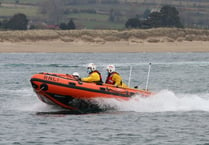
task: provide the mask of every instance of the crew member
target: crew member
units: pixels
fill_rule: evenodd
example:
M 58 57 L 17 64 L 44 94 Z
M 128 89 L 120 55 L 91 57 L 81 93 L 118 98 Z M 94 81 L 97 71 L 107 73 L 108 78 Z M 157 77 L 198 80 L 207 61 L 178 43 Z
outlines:
M 79 80 L 81 80 L 80 76 L 78 72 L 75 72 L 71 75 L 75 78 L 74 79 L 78 81 Z
M 96 65 L 93 63 L 89 63 L 87 67 L 87 72 L 89 75 L 90 76 L 81 79 L 82 81 L 87 82 L 92 82 L 96 83 L 101 84 L 103 83 L 101 74 L 100 73 L 97 69 L 96 71 Z
M 118 87 L 127 88 L 128 87 L 124 82 L 123 84 L 122 78 L 119 73 L 115 72 L 115 66 L 113 65 L 108 65 L 106 71 L 107 69 L 108 75 L 106 79 L 106 83 L 105 81 L 106 84 L 110 84 L 114 85 Z

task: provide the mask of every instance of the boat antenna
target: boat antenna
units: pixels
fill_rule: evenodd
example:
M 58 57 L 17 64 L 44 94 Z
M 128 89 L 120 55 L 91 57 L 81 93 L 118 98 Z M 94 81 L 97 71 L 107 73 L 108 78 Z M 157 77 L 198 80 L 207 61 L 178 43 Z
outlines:
M 128 83 L 129 88 L 130 87 L 131 81 L 132 70 L 132 66 L 130 66 L 129 78 Z
M 145 90 L 148 91 L 148 86 L 150 74 L 151 67 L 151 63 L 149 63 L 148 74 L 147 75 L 146 88 Z

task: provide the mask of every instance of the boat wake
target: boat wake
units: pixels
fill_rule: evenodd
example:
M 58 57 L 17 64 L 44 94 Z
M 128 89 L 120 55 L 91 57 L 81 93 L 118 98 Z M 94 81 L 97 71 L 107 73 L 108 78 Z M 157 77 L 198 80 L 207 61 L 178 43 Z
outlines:
M 150 97 L 144 98 L 143 98 L 139 96 L 134 96 L 131 100 L 127 101 L 121 101 L 114 99 L 104 99 L 98 98 L 93 100 L 94 102 L 95 103 L 99 105 L 102 109 L 105 108 L 108 110 L 120 111 L 129 112 L 155 112 L 178 111 L 204 111 L 209 112 L 209 93 L 199 94 L 176 94 L 173 92 L 169 90 L 163 90 L 158 93 Z M 48 105 L 39 101 L 29 87 L 28 89 L 20 90 L 11 93 L 18 95 L 16 97 L 20 95 L 22 96 L 17 100 L 11 104 L 7 104 L 4 108 L 5 109 L 13 110 L 13 109 L 21 111 L 32 112 L 56 112 L 63 111 L 63 109 L 59 107 Z M 12 108 L 8 108 L 8 106 L 13 106 Z
M 174 92 L 167 90 L 163 90 L 158 93 L 157 94 L 150 97 L 144 98 L 137 96 L 133 97 L 131 100 L 127 101 L 121 101 L 123 102 L 113 99 L 98 99 L 96 100 L 101 107 L 108 107 L 113 108 L 118 111 L 124 111 L 145 112 L 157 112 L 178 111 L 205 111 L 209 112 L 209 94 L 197 94 L 199 95 L 191 94 L 175 94 Z

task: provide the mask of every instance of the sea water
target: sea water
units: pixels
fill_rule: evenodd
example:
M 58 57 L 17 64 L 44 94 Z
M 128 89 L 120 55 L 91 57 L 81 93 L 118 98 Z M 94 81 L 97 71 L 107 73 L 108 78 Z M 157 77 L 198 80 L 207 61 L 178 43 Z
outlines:
M 204 145 L 209 144 L 209 75 L 209 53 L 1 53 L 0 58 L 0 145 L 70 145 L 153 145 Z M 123 78 L 124 82 L 132 87 L 137 86 L 143 90 L 147 85 L 149 90 L 156 94 L 148 98 L 140 98 L 140 96 L 136 96 L 128 102 L 122 102 L 112 99 L 101 99 L 96 100 L 99 105 L 108 105 L 114 109 L 103 113 L 79 115 L 55 113 L 57 114 L 43 113 L 39 112 L 58 112 L 60 108 L 55 107 L 45 104 L 39 100 L 33 91 L 30 83 L 30 79 L 33 74 L 41 72 L 48 72 L 72 74 L 74 72 L 79 72 L 82 78 L 87 76 L 86 65 L 91 62 L 95 63 L 98 69 L 101 73 L 104 81 L 106 77 L 106 66 L 113 63 Z M 147 81 L 149 63 L 151 63 L 149 81 Z

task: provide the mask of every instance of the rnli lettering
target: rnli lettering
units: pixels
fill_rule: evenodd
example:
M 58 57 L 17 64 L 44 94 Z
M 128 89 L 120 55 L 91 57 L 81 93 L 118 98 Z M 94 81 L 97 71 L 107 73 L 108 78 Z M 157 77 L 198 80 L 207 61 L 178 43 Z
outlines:
M 44 78 L 45 80 L 58 82 L 59 80 L 60 79 L 55 77 L 49 76 L 44 76 Z

